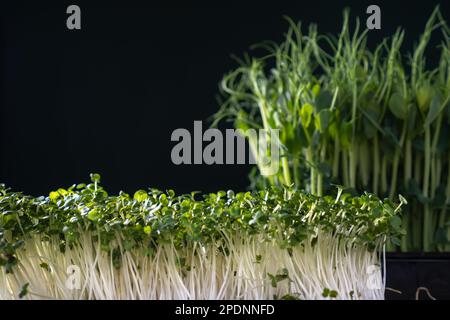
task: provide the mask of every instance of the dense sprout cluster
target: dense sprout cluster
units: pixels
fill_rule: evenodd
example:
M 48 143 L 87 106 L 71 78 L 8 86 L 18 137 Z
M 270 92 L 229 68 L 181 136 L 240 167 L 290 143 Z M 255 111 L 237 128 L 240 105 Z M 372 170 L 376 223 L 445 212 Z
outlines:
M 400 50 L 406 33 L 400 29 L 372 49 L 368 45 L 368 30 L 363 28 L 358 20 L 353 27 L 350 22 L 349 11 L 345 11 L 342 29 L 338 35 L 319 34 L 317 26 L 311 25 L 307 29 L 289 19 L 290 27 L 281 43 L 266 42 L 254 47 L 263 50 L 262 55 L 244 56 L 234 70 L 225 75 L 220 85 L 222 92 L 222 106 L 215 116 L 216 122 L 225 118 L 234 122 L 235 127 L 244 131 L 248 129 L 280 130 L 280 140 L 283 146 L 278 174 L 266 177 L 256 173 L 251 177 L 254 188 L 270 185 L 292 185 L 317 195 L 327 194 L 333 191 L 333 184 L 339 184 L 358 192 L 367 191 L 393 200 L 401 192 L 412 205 L 405 209 L 404 223 L 409 235 L 402 239 L 401 250 L 450 250 L 449 208 L 450 204 L 450 146 L 448 138 L 450 127 L 450 30 L 438 7 L 431 15 L 413 51 L 408 54 Z M 434 68 L 427 60 L 428 46 L 432 36 L 438 37 L 439 60 Z M 256 141 L 248 139 L 250 145 L 256 145 Z
M 331 234 L 337 238 L 372 249 L 388 240 L 396 242 L 402 233 L 399 206 L 388 200 L 382 201 L 372 194 L 365 194 L 359 197 L 338 193 L 338 197 L 319 197 L 297 191 L 273 187 L 265 191 L 240 193 L 222 191 L 205 195 L 202 200 L 197 200 L 195 194 L 176 196 L 172 189 L 165 192 L 153 189 L 148 191 L 140 190 L 132 196 L 123 192 L 116 196 L 110 196 L 99 184 L 100 177 L 94 173 L 91 184 L 81 184 L 52 192 L 46 197 L 33 197 L 10 191 L 3 185 L 0 190 L 0 263 L 10 273 L 17 262 L 16 253 L 30 236 L 39 235 L 42 240 L 59 238 L 59 248 L 62 252 L 78 245 L 81 234 L 88 232 L 94 240 L 101 243 L 102 249 L 109 252 L 114 239 L 120 234 L 123 240 L 123 249 L 128 250 L 144 246 L 150 252 L 160 244 L 169 243 L 180 249 L 195 242 L 202 244 L 218 243 L 228 235 L 262 235 L 264 239 L 276 241 L 280 248 L 287 249 L 300 245 L 307 239 L 313 238 L 319 231 Z M 227 248 L 223 246 L 222 251 L 226 252 Z

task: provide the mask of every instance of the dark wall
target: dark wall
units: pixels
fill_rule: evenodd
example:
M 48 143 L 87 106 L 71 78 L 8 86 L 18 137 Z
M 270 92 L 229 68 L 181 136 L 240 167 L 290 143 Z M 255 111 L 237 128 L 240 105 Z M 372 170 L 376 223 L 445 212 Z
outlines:
M 149 186 L 186 192 L 192 190 L 245 189 L 248 184 L 247 175 L 250 167 L 245 165 L 223 166 L 175 166 L 169 158 L 173 144 L 169 138 L 175 128 L 186 128 L 192 131 L 194 120 L 205 120 L 217 110 L 217 85 L 223 74 L 236 65 L 230 58 L 231 52 L 240 55 L 253 43 L 268 39 L 280 41 L 288 25 L 281 15 L 288 15 L 305 23 L 316 22 L 322 32 L 338 32 L 341 25 L 341 14 L 344 7 L 350 7 L 354 17 L 366 18 L 365 10 L 369 4 L 379 4 L 382 10 L 382 30 L 370 32 L 371 46 L 390 34 L 401 24 L 407 31 L 406 48 L 410 47 L 421 31 L 434 6 L 440 2 L 444 13 L 449 13 L 449 1 L 327 1 L 323 0 L 278 2 L 245 2 L 181 6 L 157 5 L 154 1 L 82 2 L 74 0 L 51 3 L 44 1 L 15 2 L 0 5 L 3 22 L 2 76 L 0 116 L 0 180 L 15 189 L 32 194 L 47 194 L 49 190 L 87 180 L 90 172 L 101 173 L 108 190 L 116 192 L 122 189 L 130 192 Z M 66 28 L 66 9 L 69 4 L 79 4 L 82 11 L 82 30 L 70 31 Z

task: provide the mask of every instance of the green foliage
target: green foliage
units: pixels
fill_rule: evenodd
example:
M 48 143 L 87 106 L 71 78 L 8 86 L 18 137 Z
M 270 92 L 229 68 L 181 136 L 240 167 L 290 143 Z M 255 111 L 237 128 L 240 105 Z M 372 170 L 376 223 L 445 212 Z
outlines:
M 288 271 L 287 269 L 284 269 L 275 275 L 268 273 L 268 276 L 271 282 L 271 286 L 274 288 L 276 288 L 279 282 L 283 281 L 284 280 L 289 280 L 289 276 Z
M 19 297 L 20 299 L 24 297 L 28 294 L 28 291 L 29 283 L 27 283 L 23 285 L 19 294 Z
M 220 85 L 222 93 L 222 106 L 215 116 L 215 123 L 224 118 L 230 118 L 241 124 L 245 117 L 245 128 L 279 129 L 283 153 L 283 160 L 277 174 L 265 178 L 252 172 L 250 185 L 254 188 L 270 185 L 291 186 L 318 195 L 333 194 L 332 184 L 339 184 L 357 192 L 368 191 L 393 200 L 399 192 L 404 194 L 410 204 L 403 219 L 410 234 L 402 240 L 402 250 L 450 250 L 450 246 L 439 246 L 433 239 L 437 229 L 446 229 L 449 239 L 450 203 L 450 145 L 448 141 L 450 125 L 450 30 L 437 7 L 431 15 L 415 48 L 409 55 L 400 51 L 405 34 L 400 28 L 372 50 L 366 47 L 368 32 L 362 29 L 358 20 L 354 26 L 350 25 L 349 12 L 345 11 L 342 31 L 336 36 L 318 34 L 317 27 L 311 24 L 307 30 L 288 19 L 290 27 L 281 44 L 269 43 L 257 47 L 267 51 L 260 57 L 247 55 L 236 69 L 225 75 Z M 427 68 L 425 54 L 431 35 L 440 33 L 441 41 L 439 47 L 441 58 L 435 69 Z M 257 141 L 249 141 L 255 148 Z M 410 185 L 418 186 L 411 190 Z
M 256 192 L 220 192 L 203 195 L 203 200 L 197 200 L 191 195 L 176 196 L 172 189 L 164 193 L 156 189 L 140 190 L 132 197 L 122 192 L 116 196 L 109 195 L 98 183 L 100 176 L 93 176 L 92 183 L 77 188 L 59 189 L 57 198 L 52 191 L 48 197 L 33 197 L 10 191 L 3 184 L 0 189 L 0 264 L 8 272 L 12 272 L 18 261 L 16 253 L 28 238 L 35 235 L 41 235 L 43 240 L 59 239 L 61 252 L 79 244 L 79 237 L 84 232 L 89 231 L 94 241 L 101 239 L 101 247 L 111 253 L 114 265 L 119 269 L 121 262 L 121 250 L 130 251 L 143 245 L 149 248 L 170 242 L 178 248 L 193 242 L 204 244 L 215 242 L 220 243 L 226 233 L 247 236 L 261 234 L 268 240 L 276 240 L 281 248 L 291 248 L 299 245 L 311 234 L 316 234 L 318 230 L 329 232 L 336 236 L 371 248 L 387 239 L 397 239 L 402 232 L 398 216 L 398 206 L 389 200 L 382 201 L 375 196 L 367 193 L 359 197 L 344 194 L 337 200 L 331 197 L 319 197 L 290 189 L 274 187 Z M 282 272 L 272 277 L 275 284 L 287 278 L 287 274 Z M 121 234 L 122 250 L 116 247 L 115 241 L 117 233 Z M 255 263 L 261 262 L 263 256 L 257 255 Z M 49 265 L 42 263 L 41 267 L 50 271 Z
M 338 294 L 336 290 L 331 290 L 327 288 L 324 288 L 322 295 L 323 297 L 328 298 L 335 298 L 339 295 Z

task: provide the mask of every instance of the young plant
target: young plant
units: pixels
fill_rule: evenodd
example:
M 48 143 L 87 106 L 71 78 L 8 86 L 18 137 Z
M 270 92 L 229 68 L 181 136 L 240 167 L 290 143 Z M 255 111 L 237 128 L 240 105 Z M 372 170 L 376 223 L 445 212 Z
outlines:
M 367 193 L 359 197 L 353 197 L 340 191 L 337 197 L 318 197 L 289 189 L 275 187 L 257 192 L 238 193 L 221 191 L 205 195 L 203 200 L 196 200 L 194 194 L 177 196 L 171 189 L 164 193 L 155 189 L 137 191 L 133 197 L 123 192 L 116 196 L 111 196 L 99 185 L 100 177 L 92 174 L 92 182 L 54 191 L 47 197 L 32 197 L 8 190 L 4 185 L 0 190 L 0 299 L 253 299 L 270 299 L 274 297 L 309 299 L 384 299 L 384 285 L 380 269 L 368 272 L 381 264 L 381 254 L 386 243 L 398 239 L 402 232 L 399 214 L 403 201 L 398 205 L 389 200 L 382 201 L 375 196 Z M 323 296 L 324 289 L 334 294 Z M 370 285 L 375 278 L 377 286 Z
M 415 49 L 407 60 L 401 52 L 404 32 L 399 28 L 390 39 L 386 39 L 372 50 L 367 47 L 367 30 L 362 30 L 358 19 L 355 27 L 351 30 L 348 11 L 344 11 L 344 24 L 338 37 L 319 35 L 315 26 L 310 26 L 307 33 L 303 33 L 301 26 L 288 19 L 290 27 L 281 45 L 271 43 L 260 46 L 268 52 L 262 58 L 246 56 L 237 69 L 224 76 L 221 85 L 224 103 L 215 117 L 216 122 L 224 118 L 233 120 L 237 128 L 280 129 L 283 157 L 278 174 L 266 178 L 253 172 L 251 185 L 255 188 L 269 185 L 290 186 L 318 195 L 334 193 L 333 184 L 342 185 L 355 192 L 369 191 L 393 199 L 399 193 L 405 194 L 411 204 L 405 209 L 404 222 L 409 234 L 401 240 L 401 251 L 425 250 L 450 250 L 450 196 L 450 169 L 448 136 L 450 125 L 450 62 L 449 29 L 437 7 L 429 19 Z M 433 70 L 425 64 L 425 51 L 433 33 L 438 31 L 442 34 L 440 63 Z

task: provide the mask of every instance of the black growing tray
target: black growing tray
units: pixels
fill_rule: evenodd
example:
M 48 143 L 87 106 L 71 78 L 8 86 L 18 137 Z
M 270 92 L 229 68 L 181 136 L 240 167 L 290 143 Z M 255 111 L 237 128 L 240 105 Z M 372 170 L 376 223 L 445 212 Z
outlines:
M 387 275 L 386 282 L 386 287 L 401 291 L 401 293 L 394 292 L 388 288 L 384 297 L 388 300 L 415 300 L 417 289 L 421 287 L 427 288 L 432 296 L 438 300 L 450 300 L 450 253 L 388 253 L 386 260 Z M 421 290 L 418 298 L 421 300 L 429 300 L 431 299 L 425 291 Z

